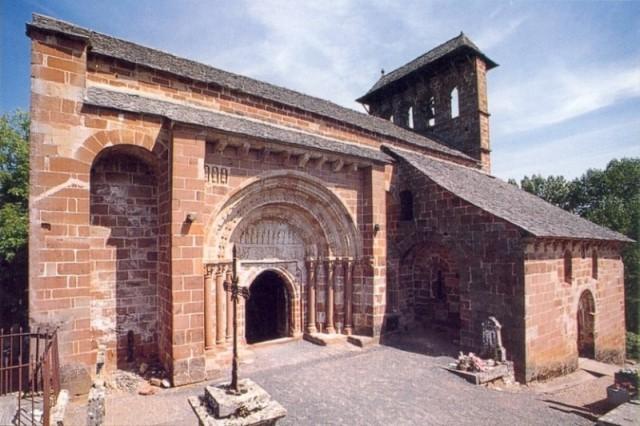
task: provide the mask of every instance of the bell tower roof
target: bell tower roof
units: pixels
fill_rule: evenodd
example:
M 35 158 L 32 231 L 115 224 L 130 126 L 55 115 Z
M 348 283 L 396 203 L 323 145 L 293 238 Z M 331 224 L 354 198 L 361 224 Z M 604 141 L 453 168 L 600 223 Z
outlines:
M 404 65 L 388 73 L 383 73 L 379 79 L 371 88 L 367 93 L 356 100 L 357 102 L 364 103 L 388 87 L 410 75 L 434 67 L 445 59 L 455 56 L 468 54 L 482 58 L 486 65 L 487 70 L 497 67 L 499 65 L 489 58 L 462 32 L 459 35 L 449 40 L 434 48 Z

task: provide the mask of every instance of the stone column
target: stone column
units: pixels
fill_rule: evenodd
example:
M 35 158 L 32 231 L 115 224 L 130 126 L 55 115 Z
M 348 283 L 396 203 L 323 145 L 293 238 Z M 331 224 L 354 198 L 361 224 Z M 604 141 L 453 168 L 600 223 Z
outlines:
M 317 332 L 316 323 L 316 262 L 313 260 L 308 260 L 307 263 L 307 316 L 306 333 L 312 334 Z
M 223 266 L 217 266 L 215 276 L 216 287 L 215 291 L 216 309 L 216 344 L 222 344 L 224 341 L 224 321 L 223 317 L 224 301 L 224 292 L 225 294 L 223 283 Z
M 326 309 L 325 308 L 326 320 L 326 328 L 325 332 L 329 334 L 335 334 L 334 319 L 334 281 L 335 277 L 334 270 L 336 263 L 334 260 L 330 259 L 325 262 L 326 270 L 326 299 L 325 303 Z
M 215 329 L 214 331 L 215 323 L 214 315 L 215 309 L 214 310 L 215 302 L 215 289 L 213 279 L 213 266 L 209 265 L 205 266 L 204 289 L 205 304 L 204 308 L 205 316 L 205 349 L 211 349 L 215 344 Z
M 351 259 L 343 259 L 344 274 L 343 272 L 344 281 L 344 333 L 348 335 L 352 335 L 352 305 L 353 283 L 353 269 L 354 261 Z
M 226 341 L 231 343 L 233 336 L 233 312 L 231 296 L 231 292 L 225 291 L 226 295 Z M 232 279 L 232 275 L 231 270 L 227 270 L 227 282 L 231 283 Z

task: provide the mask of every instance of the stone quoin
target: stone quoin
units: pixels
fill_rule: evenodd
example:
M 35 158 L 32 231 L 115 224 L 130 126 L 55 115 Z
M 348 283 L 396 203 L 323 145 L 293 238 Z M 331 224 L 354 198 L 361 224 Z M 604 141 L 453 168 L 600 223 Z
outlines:
M 38 14 L 26 26 L 31 42 L 30 312 L 31 323 L 59 326 L 61 360 L 94 373 L 98 347 L 105 347 L 104 369 L 124 368 L 131 360 L 159 360 L 177 386 L 223 375 L 230 361 L 231 330 L 230 297 L 223 287 L 230 279 L 231 249 L 237 248 L 239 284 L 250 287 L 253 300 L 238 302 L 240 346 L 271 339 L 321 333 L 366 336 L 374 339 L 419 324 L 440 330 L 466 350 L 479 351 L 482 345 L 482 322 L 492 315 L 500 322 L 503 346 L 520 382 L 546 378 L 576 369 L 579 353 L 617 364 L 624 359 L 624 302 L 622 249 L 628 238 L 570 214 L 491 176 L 486 72 L 497 66 L 463 33 L 384 76 L 359 100 L 370 114 L 359 113 L 331 102 L 224 71 Z

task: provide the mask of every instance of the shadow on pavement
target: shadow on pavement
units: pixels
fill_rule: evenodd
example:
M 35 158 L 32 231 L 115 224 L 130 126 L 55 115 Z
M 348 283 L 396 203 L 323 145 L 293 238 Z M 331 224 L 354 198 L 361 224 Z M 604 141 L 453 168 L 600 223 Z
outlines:
M 380 338 L 380 344 L 401 350 L 414 353 L 437 357 L 442 356 L 456 358 L 460 350 L 459 346 L 450 339 L 446 332 L 442 332 L 427 328 L 417 328 L 406 332 L 400 332 L 388 335 L 385 335 Z

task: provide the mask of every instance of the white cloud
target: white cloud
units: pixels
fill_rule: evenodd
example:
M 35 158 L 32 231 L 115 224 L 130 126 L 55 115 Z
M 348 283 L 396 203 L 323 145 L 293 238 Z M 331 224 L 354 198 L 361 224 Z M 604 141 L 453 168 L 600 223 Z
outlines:
M 511 20 L 502 26 L 497 26 L 491 25 L 484 28 L 474 37 L 474 41 L 482 50 L 487 51 L 507 40 L 507 38 L 513 34 L 522 24 L 527 18 L 523 16 Z
M 246 3 L 249 23 L 259 28 L 260 36 L 258 41 L 249 45 L 237 46 L 214 54 L 210 61 L 221 67 L 320 97 L 354 108 L 359 108 L 353 101 L 359 94 L 356 89 L 374 84 L 371 74 L 361 71 L 377 69 L 374 59 L 366 56 L 369 24 L 357 14 L 358 4 L 348 1 L 335 1 L 328 5 L 324 3 L 305 3 L 270 0 Z
M 547 140 L 543 137 L 524 143 L 514 144 L 508 147 L 505 143 L 500 149 L 494 150 L 492 161 L 494 174 L 506 180 L 511 177 L 519 179 L 525 175 L 540 174 L 545 175 L 562 175 L 568 178 L 579 176 L 589 168 L 604 168 L 609 161 L 614 158 L 631 157 L 640 157 L 640 118 L 629 121 L 621 120 L 621 123 L 593 130 L 572 134 L 568 136 Z
M 591 64 L 583 67 L 562 65 L 536 70 L 535 74 L 520 80 L 501 81 L 499 86 L 491 89 L 490 98 L 490 109 L 495 119 L 493 123 L 498 134 L 508 134 L 525 131 L 566 121 L 611 105 L 624 100 L 640 96 L 640 65 L 616 64 L 605 66 Z

